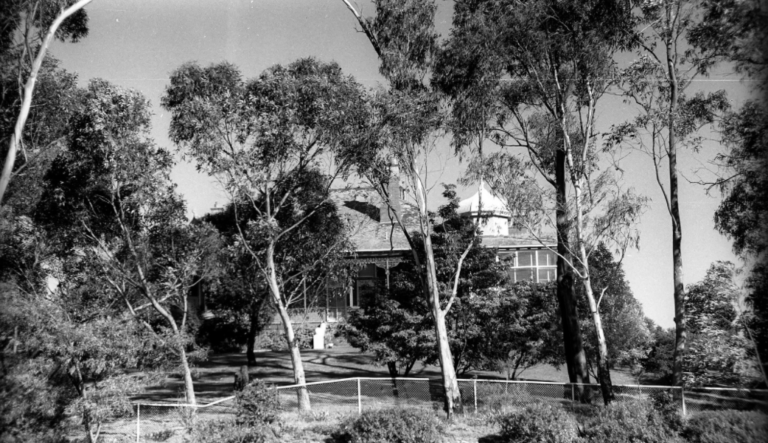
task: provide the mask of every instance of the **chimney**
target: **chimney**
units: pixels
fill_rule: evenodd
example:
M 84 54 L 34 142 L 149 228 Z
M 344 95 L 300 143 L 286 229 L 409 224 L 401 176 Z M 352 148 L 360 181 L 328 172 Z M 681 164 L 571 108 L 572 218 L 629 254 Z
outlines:
M 384 188 L 389 199 L 389 205 L 386 200 L 383 200 L 379 208 L 380 223 L 391 224 L 398 222 L 394 212 L 401 216 L 401 205 L 400 198 L 401 194 L 399 165 L 397 159 L 392 157 L 389 167 L 389 176 Z

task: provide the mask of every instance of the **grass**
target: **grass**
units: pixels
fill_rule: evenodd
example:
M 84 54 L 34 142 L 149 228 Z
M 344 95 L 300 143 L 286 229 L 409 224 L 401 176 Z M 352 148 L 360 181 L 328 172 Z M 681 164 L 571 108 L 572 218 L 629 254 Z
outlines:
M 311 389 L 313 412 L 299 415 L 295 407 L 296 397 L 289 391 L 282 391 L 284 410 L 281 416 L 281 442 L 324 442 L 336 426 L 347 417 L 357 414 L 358 409 L 356 380 L 332 385 L 320 385 Z M 348 346 L 340 346 L 332 349 L 301 351 L 307 382 L 334 380 L 359 377 L 374 378 L 389 378 L 386 368 L 374 365 L 370 356 Z M 439 367 L 416 364 L 408 377 L 432 379 L 430 384 L 398 382 L 399 399 L 395 400 L 391 397 L 392 384 L 390 380 L 364 382 L 361 392 L 364 408 L 391 407 L 427 407 L 439 411 L 443 405 L 434 396 L 434 385 L 439 386 L 440 373 Z M 208 361 L 199 364 L 195 369 L 195 386 L 198 403 L 204 404 L 232 395 L 235 370 L 247 363 L 245 353 L 212 354 Z M 190 420 L 176 408 L 142 407 L 140 429 L 142 441 L 166 441 L 170 443 L 182 442 L 186 423 Z M 498 430 L 489 412 L 472 413 L 474 405 L 466 404 L 467 413 L 446 424 L 448 443 L 493 441 L 493 436 Z M 257 351 L 257 364 L 249 369 L 250 377 L 262 379 L 280 385 L 294 384 L 289 352 Z M 163 403 L 181 402 L 183 386 L 180 377 L 169 377 L 167 383 L 149 389 L 135 400 Z M 136 417 L 127 417 L 109 425 L 106 430 L 106 441 L 136 441 Z M 540 365 L 523 372 L 521 380 L 567 382 L 567 372 L 548 365 Z M 234 419 L 234 403 L 230 401 L 215 407 L 199 410 L 198 420 Z M 536 396 L 552 397 L 552 401 L 562 401 L 562 386 L 530 386 L 532 390 L 550 389 L 550 394 L 536 392 Z M 492 396 L 502 385 L 478 385 L 477 393 L 481 403 Z M 623 371 L 613 371 L 614 384 L 635 384 L 634 380 Z M 481 371 L 459 377 L 469 379 L 475 374 L 480 379 L 504 379 L 499 373 Z M 464 391 L 471 388 L 468 383 L 461 386 L 464 396 L 472 395 Z
M 339 346 L 332 349 L 320 350 L 302 350 L 302 356 L 307 382 L 360 377 L 384 378 L 389 376 L 385 367 L 374 365 L 372 357 L 349 346 Z M 195 388 L 199 403 L 205 403 L 233 394 L 234 372 L 241 366 L 248 364 L 244 353 L 212 354 L 208 361 L 199 363 L 195 370 Z M 258 378 L 279 385 L 293 384 L 293 375 L 289 352 L 260 351 L 256 353 L 257 364 L 249 369 L 250 378 Z M 151 388 L 137 399 L 159 402 L 170 401 L 178 397 L 184 386 L 180 377 L 170 377 L 166 384 Z M 559 382 L 568 382 L 567 372 L 549 365 L 537 365 L 522 373 L 520 380 Z M 427 366 L 417 363 L 408 377 L 437 379 L 441 377 L 439 366 Z M 636 384 L 635 379 L 625 371 L 613 370 L 612 374 L 613 384 Z M 468 379 L 476 375 L 481 379 L 504 379 L 500 373 L 485 371 L 477 371 L 459 377 Z

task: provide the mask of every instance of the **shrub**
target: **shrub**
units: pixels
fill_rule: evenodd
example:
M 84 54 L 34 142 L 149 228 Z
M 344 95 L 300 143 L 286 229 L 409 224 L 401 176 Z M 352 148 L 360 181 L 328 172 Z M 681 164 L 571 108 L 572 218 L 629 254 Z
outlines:
M 683 429 L 683 419 L 680 408 L 681 400 L 675 399 L 672 393 L 668 391 L 658 391 L 650 395 L 651 404 L 661 417 L 664 423 L 669 429 L 671 431 L 678 433 Z
M 687 440 L 693 443 L 754 443 L 768 441 L 768 416 L 762 412 L 750 411 L 723 410 L 719 411 L 707 411 L 696 414 L 688 421 L 683 433 Z
M 268 443 L 278 441 L 272 429 L 262 425 L 253 427 L 240 425 L 230 420 L 219 420 L 217 421 L 208 421 L 199 423 L 191 432 L 188 441 L 198 443 Z
M 235 352 L 240 350 L 241 346 L 245 345 L 247 341 L 248 325 L 241 323 L 234 319 L 217 317 L 206 321 L 201 324 L 196 334 L 196 340 L 198 344 L 209 347 L 215 352 Z
M 520 407 L 531 404 L 535 401 L 525 387 L 520 385 L 513 384 L 504 386 L 504 391 L 500 392 L 496 391 L 490 394 L 485 396 L 482 400 L 486 407 L 492 411 L 501 412 L 508 412 L 513 408 Z
M 274 351 L 284 351 L 288 349 L 284 334 L 282 330 L 267 330 L 262 335 L 260 339 L 260 347 Z M 295 336 L 298 340 L 300 349 L 311 349 L 313 345 L 314 328 L 302 325 L 294 325 L 294 330 Z
M 649 401 L 627 401 L 625 402 L 615 402 L 608 406 L 596 407 L 593 414 L 587 418 L 582 428 L 581 435 L 584 442 L 602 443 L 606 442 L 619 443 L 658 443 L 681 442 L 676 432 L 666 425 L 661 415 Z
M 280 407 L 276 389 L 265 383 L 261 380 L 255 380 L 249 384 L 241 391 L 236 394 L 236 410 L 238 423 L 250 426 L 274 423 L 278 418 Z
M 571 443 L 577 436 L 578 430 L 576 420 L 560 406 L 536 402 L 522 409 L 502 417 L 498 420 L 501 427 L 502 442 L 537 443 L 541 442 L 550 443 Z
M 441 424 L 432 411 L 415 409 L 384 409 L 380 410 L 368 411 L 343 423 L 338 431 L 333 434 L 332 441 L 339 443 L 439 443 L 443 441 L 443 430 Z

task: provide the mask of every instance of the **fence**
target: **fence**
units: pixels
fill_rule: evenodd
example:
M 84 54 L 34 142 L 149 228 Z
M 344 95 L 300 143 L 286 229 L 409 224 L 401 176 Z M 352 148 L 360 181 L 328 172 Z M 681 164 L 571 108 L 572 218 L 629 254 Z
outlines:
M 312 411 L 354 414 L 368 410 L 392 407 L 430 408 L 438 413 L 443 409 L 444 396 L 441 379 L 415 378 L 349 378 L 343 379 L 276 387 L 282 411 L 298 411 L 297 390 L 305 388 L 309 394 Z M 579 392 L 584 389 L 591 393 L 593 403 L 602 403 L 599 385 L 581 385 L 564 383 L 470 379 L 458 380 L 464 411 L 471 413 L 503 411 L 535 401 L 558 403 L 570 408 L 580 407 Z M 651 393 L 664 391 L 677 394 L 683 414 L 689 414 L 709 409 L 757 409 L 768 411 L 768 390 L 751 390 L 727 388 L 687 388 L 683 391 L 680 387 L 636 385 L 614 385 L 616 401 L 647 398 Z M 235 417 L 234 397 L 227 397 L 205 405 L 169 404 L 135 402 L 135 430 L 130 432 L 139 441 L 152 441 L 163 433 L 187 427 L 191 420 L 206 420 Z

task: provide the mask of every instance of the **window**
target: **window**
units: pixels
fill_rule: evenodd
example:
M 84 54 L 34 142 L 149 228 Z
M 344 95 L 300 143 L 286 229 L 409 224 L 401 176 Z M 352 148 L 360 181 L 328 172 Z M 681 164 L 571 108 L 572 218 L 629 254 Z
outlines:
M 513 253 L 508 259 L 510 266 L 509 273 L 513 282 L 528 281 L 540 283 L 544 283 L 556 280 L 556 262 L 557 258 L 556 254 L 548 250 L 521 250 Z

